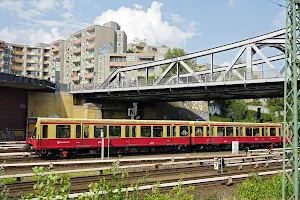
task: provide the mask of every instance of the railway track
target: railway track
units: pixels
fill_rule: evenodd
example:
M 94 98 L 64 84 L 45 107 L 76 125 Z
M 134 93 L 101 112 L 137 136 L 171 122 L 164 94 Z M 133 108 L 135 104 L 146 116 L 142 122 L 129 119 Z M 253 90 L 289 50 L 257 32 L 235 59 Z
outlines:
M 195 167 L 190 167 L 180 168 L 166 169 L 146 170 L 131 172 L 128 173 L 128 177 L 126 179 L 128 186 L 137 182 L 137 180 L 146 177 L 144 184 L 156 184 L 158 180 L 161 183 L 175 182 L 181 179 L 183 181 L 198 179 L 207 178 L 219 177 L 221 175 L 213 170 L 211 166 L 199 166 Z M 81 193 L 89 190 L 88 184 L 95 182 L 99 182 L 100 178 L 104 178 L 108 181 L 112 181 L 113 183 L 113 178 L 111 174 L 105 175 L 100 175 L 81 177 L 75 177 L 70 179 L 71 185 L 71 193 Z M 20 196 L 27 193 L 32 190 L 33 186 L 36 182 L 24 182 L 20 183 L 16 183 L 7 185 L 10 190 L 10 197 Z M 250 166 L 246 167 L 243 171 L 237 170 L 236 167 L 229 167 L 228 170 L 227 176 L 237 175 L 249 172 L 261 172 L 271 170 L 276 170 L 281 169 L 281 164 L 266 168 L 260 168 L 254 169 Z M 203 185 L 200 186 L 205 186 L 205 184 Z

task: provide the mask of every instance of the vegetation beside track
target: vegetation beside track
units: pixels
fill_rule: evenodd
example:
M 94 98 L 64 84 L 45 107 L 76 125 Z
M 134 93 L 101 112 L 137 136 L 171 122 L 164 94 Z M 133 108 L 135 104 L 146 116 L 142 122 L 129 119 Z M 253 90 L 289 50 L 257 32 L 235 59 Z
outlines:
M 202 193 L 206 192 L 196 187 L 182 187 L 182 185 L 177 186 L 170 190 L 165 191 L 159 188 L 159 182 L 157 185 L 151 192 L 147 191 L 148 192 L 135 190 L 132 192 L 122 192 L 121 189 L 129 187 L 126 179 L 128 176 L 128 172 L 123 172 L 120 177 L 120 171 L 116 165 L 110 170 L 105 171 L 105 174 L 113 174 L 113 180 L 107 180 L 104 178 L 96 183 L 91 183 L 89 186 L 89 192 L 93 192 L 97 195 L 92 196 L 86 192 L 77 199 L 89 199 L 130 200 L 144 199 L 145 200 L 169 200 L 173 199 L 177 200 L 189 200 L 200 199 L 196 194 Z M 203 200 L 262 200 L 268 199 L 273 200 L 281 199 L 281 188 L 282 176 L 278 174 L 267 179 L 265 179 L 255 174 L 254 174 L 236 187 L 236 194 L 233 194 L 231 197 L 221 198 L 216 195 L 204 198 Z M 56 175 L 45 175 L 46 169 L 42 167 L 36 167 L 32 169 L 36 176 L 36 182 L 31 193 L 22 197 L 22 199 L 28 199 L 46 197 L 50 199 L 59 195 L 63 197 L 62 199 L 68 199 L 70 192 L 70 188 L 71 186 L 69 177 L 60 177 Z M 9 195 L 9 192 L 4 182 L 0 179 L 0 199 L 7 200 Z M 138 187 L 145 184 L 143 178 L 142 178 L 133 185 L 131 187 Z M 291 185 L 287 185 L 286 190 L 289 197 L 292 193 L 292 189 Z M 106 191 L 106 194 L 99 194 L 98 191 Z

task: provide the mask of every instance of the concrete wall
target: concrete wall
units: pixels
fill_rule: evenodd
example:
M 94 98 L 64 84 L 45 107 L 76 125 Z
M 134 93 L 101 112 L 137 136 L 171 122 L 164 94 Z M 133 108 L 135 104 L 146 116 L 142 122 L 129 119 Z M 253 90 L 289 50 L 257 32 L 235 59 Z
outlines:
M 63 118 L 90 118 L 99 119 L 103 118 L 108 119 L 131 119 L 128 115 L 128 108 L 132 107 L 132 104 L 117 103 L 109 104 L 99 104 L 80 102 L 75 102 L 73 95 L 66 93 L 57 93 L 53 94 L 47 93 L 39 93 L 29 92 L 28 97 L 28 117 L 51 117 L 55 116 Z M 156 103 L 138 104 L 138 109 L 141 110 L 141 119 L 153 119 L 190 120 L 209 120 L 208 103 L 203 101 L 186 101 L 184 102 Z
M 63 118 L 95 118 L 102 119 L 101 105 L 86 103 L 82 105 L 74 105 L 73 100 L 73 95 L 66 93 L 57 93 L 53 94 L 49 93 L 41 93 L 29 92 L 28 97 L 28 117 L 51 117 L 55 116 Z

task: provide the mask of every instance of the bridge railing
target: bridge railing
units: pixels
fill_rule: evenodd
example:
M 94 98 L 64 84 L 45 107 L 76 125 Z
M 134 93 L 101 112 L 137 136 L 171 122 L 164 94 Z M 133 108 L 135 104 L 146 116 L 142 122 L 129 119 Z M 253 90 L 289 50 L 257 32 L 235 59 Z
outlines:
M 113 81 L 107 84 L 97 83 L 74 85 L 70 85 L 70 91 L 88 91 L 105 89 L 128 88 L 132 88 L 160 86 L 164 85 L 168 86 L 169 85 L 175 85 L 199 83 L 206 83 L 217 82 L 217 77 L 218 79 L 219 74 L 213 74 L 213 78 L 211 78 L 211 74 L 200 74 L 200 75 L 180 77 L 173 76 L 164 78 L 159 80 L 160 79 L 148 79 L 148 81 L 145 79 L 136 80 L 138 79 L 129 79 L 118 81 Z M 263 80 L 275 78 L 279 78 L 270 70 L 264 71 L 257 72 L 252 75 L 251 79 L 247 79 L 247 75 L 246 73 L 238 75 L 231 73 L 227 75 L 225 80 L 219 82 L 221 85 L 225 82 L 237 81 L 256 80 Z

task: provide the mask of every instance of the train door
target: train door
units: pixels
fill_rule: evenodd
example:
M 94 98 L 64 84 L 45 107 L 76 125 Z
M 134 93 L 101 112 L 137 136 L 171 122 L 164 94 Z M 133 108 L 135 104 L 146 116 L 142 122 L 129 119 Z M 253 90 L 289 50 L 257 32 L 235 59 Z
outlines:
M 48 146 L 48 142 L 49 140 L 48 141 L 49 134 L 48 136 L 49 129 L 48 125 L 44 125 L 46 124 L 42 125 L 41 126 L 41 133 L 40 146 L 46 147 Z
M 78 145 L 80 145 L 78 146 L 83 145 L 82 130 L 82 123 L 79 125 L 80 124 L 76 125 L 75 130 L 76 143 L 76 147 Z
M 86 124 L 85 123 L 82 127 L 83 131 L 82 138 L 82 145 L 86 146 L 89 145 L 90 145 L 90 140 L 89 142 L 90 134 L 90 126 Z
M 136 126 L 126 126 L 125 129 L 126 144 L 124 145 L 128 146 L 132 146 L 136 143 L 134 138 L 136 138 Z

